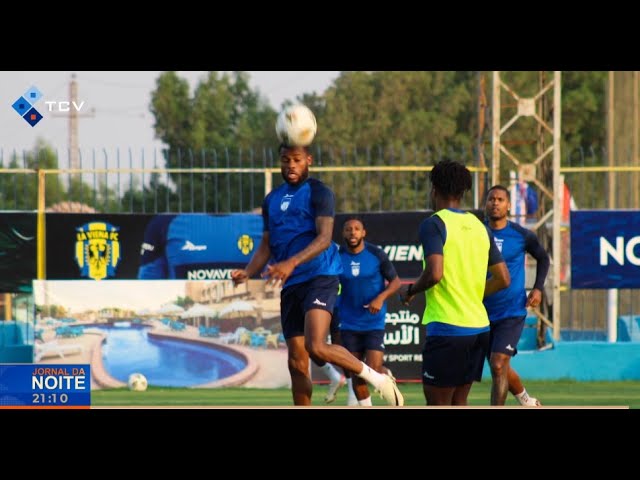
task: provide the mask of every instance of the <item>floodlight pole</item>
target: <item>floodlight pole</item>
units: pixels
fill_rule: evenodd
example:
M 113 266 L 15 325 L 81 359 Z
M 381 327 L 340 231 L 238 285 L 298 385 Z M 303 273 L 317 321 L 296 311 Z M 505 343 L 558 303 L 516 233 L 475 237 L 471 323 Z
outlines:
M 556 341 L 560 338 L 561 310 L 561 227 L 564 198 L 564 181 L 560 172 L 561 156 L 561 71 L 555 71 L 551 82 L 545 83 L 545 73 L 540 71 L 540 90 L 532 97 L 522 97 L 502 79 L 500 71 L 494 71 L 492 90 L 492 152 L 491 181 L 493 185 L 500 183 L 501 169 L 501 153 L 517 167 L 519 179 L 533 183 L 552 203 L 552 237 L 552 309 L 553 314 L 552 323 L 538 310 L 534 311 L 540 320 L 553 328 L 553 337 Z M 518 120 L 523 117 L 533 117 L 538 124 L 537 155 L 536 159 L 521 159 L 502 142 L 502 135 Z M 513 98 L 517 109 L 516 113 L 503 124 L 501 120 L 501 96 L 504 91 Z M 553 87 L 553 107 L 552 126 L 548 125 L 545 99 L 549 96 L 549 91 Z M 544 175 L 545 161 L 551 155 L 552 182 Z M 544 140 L 545 132 L 553 137 L 552 146 L 546 148 Z M 548 216 L 544 215 L 533 228 L 536 229 L 545 225 Z

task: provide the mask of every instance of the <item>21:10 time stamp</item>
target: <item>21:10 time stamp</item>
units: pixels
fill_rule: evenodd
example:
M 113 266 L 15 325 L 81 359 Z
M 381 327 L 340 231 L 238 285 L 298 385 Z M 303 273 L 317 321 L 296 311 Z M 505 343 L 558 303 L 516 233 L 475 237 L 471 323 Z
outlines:
M 58 403 L 65 404 L 68 402 L 68 394 L 64 393 L 56 394 L 58 393 L 51 393 L 47 394 L 43 393 L 32 393 L 32 404 L 54 404 Z

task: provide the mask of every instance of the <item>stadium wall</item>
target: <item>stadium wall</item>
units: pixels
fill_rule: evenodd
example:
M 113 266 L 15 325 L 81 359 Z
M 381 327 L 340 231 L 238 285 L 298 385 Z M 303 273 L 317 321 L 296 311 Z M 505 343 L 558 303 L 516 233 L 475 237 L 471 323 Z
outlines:
M 520 351 L 512 360 L 513 366 L 524 380 L 552 380 L 603 381 L 640 380 L 640 342 L 607 343 L 601 342 L 573 341 L 569 342 L 556 342 L 552 348 L 544 351 Z M 487 365 L 484 370 L 483 379 L 491 381 L 490 371 Z

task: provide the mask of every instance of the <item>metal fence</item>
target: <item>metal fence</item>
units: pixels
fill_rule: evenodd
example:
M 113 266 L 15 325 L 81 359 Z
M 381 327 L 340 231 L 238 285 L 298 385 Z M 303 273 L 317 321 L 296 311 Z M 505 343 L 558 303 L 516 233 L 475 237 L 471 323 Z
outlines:
M 565 180 L 571 191 L 577 209 L 640 209 L 640 167 L 631 149 L 619 153 L 611 166 L 606 149 L 586 148 L 573 151 L 566 155 L 562 170 Z M 561 295 L 562 311 L 562 338 L 569 340 L 607 340 L 607 312 L 609 301 L 608 290 L 572 289 L 568 286 L 563 286 Z M 640 314 L 640 292 L 636 289 L 618 289 L 617 294 L 617 311 L 619 316 Z M 570 262 L 570 247 L 566 254 Z M 639 327 L 632 323 L 630 329 Z
M 138 213 L 191 212 L 226 213 L 251 211 L 260 207 L 265 193 L 282 182 L 276 151 L 272 149 L 250 150 L 185 150 L 88 150 L 79 155 L 77 168 L 72 168 L 69 152 L 62 155 L 47 151 L 34 152 L 0 151 L 0 203 L 0 210 L 34 210 L 38 208 L 38 172 L 44 174 L 45 207 L 54 209 L 72 203 L 104 213 Z M 338 211 L 344 212 L 420 210 L 428 208 L 428 195 L 430 188 L 428 173 L 433 165 L 443 158 L 452 158 L 469 165 L 474 175 L 474 192 L 465 199 L 468 207 L 477 207 L 487 185 L 488 169 L 473 167 L 477 155 L 470 149 L 452 149 L 447 152 L 428 148 L 402 149 L 383 148 L 335 149 L 316 147 L 313 152 L 314 162 L 311 168 L 311 175 L 327 183 L 335 192 Z
M 78 168 L 71 168 L 71 154 L 46 151 L 33 152 L 0 150 L 0 210 L 27 211 L 94 211 L 104 213 L 133 213 L 196 212 L 223 213 L 257 211 L 265 194 L 282 182 L 275 149 L 178 151 L 121 149 L 78 151 Z M 489 181 L 487 168 L 477 166 L 477 152 L 470 148 L 451 149 L 446 152 L 429 148 L 390 148 L 334 149 L 315 146 L 311 175 L 327 183 L 335 191 L 337 212 L 427 210 L 430 186 L 428 174 L 434 164 L 446 157 L 464 162 L 473 171 L 473 194 L 465 197 L 464 208 L 481 208 Z M 640 208 L 640 167 L 632 165 L 633 155 L 617 160 L 617 166 L 609 166 L 606 149 L 586 148 L 564 153 L 561 170 L 578 209 Z M 607 292 L 598 290 L 572 290 L 567 283 L 561 286 L 561 325 L 564 339 L 606 340 L 607 318 Z M 639 314 L 640 310 L 638 290 L 618 291 L 618 310 L 620 315 Z M 490 152 L 483 152 L 487 165 L 491 165 Z M 569 262 L 571 254 L 568 250 L 562 261 Z

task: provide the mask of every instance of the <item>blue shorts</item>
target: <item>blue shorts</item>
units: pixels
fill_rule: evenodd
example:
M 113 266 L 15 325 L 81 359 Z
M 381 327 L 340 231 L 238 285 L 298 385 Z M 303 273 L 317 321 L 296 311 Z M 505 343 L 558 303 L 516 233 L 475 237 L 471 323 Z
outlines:
M 359 331 L 349 330 L 340 330 L 342 345 L 350 352 L 360 353 L 364 355 L 366 351 L 370 350 L 385 351 L 384 342 L 384 330 Z
M 489 349 L 489 338 L 490 334 L 488 331 L 476 335 L 458 336 L 443 336 L 435 335 L 427 336 L 423 349 L 422 378 L 423 384 L 441 387 L 456 387 L 481 380 L 486 355 Z
M 490 348 L 489 353 L 500 353 L 514 357 L 517 353 L 517 345 L 520 339 L 523 329 L 526 315 L 516 317 L 512 317 L 490 322 Z
M 281 291 L 281 320 L 283 335 L 285 339 L 300 336 L 304 336 L 305 318 L 306 312 L 312 309 L 321 309 L 327 311 L 333 315 L 334 308 L 337 297 L 339 282 L 338 276 L 318 276 L 306 282 L 299 283 L 285 288 Z

